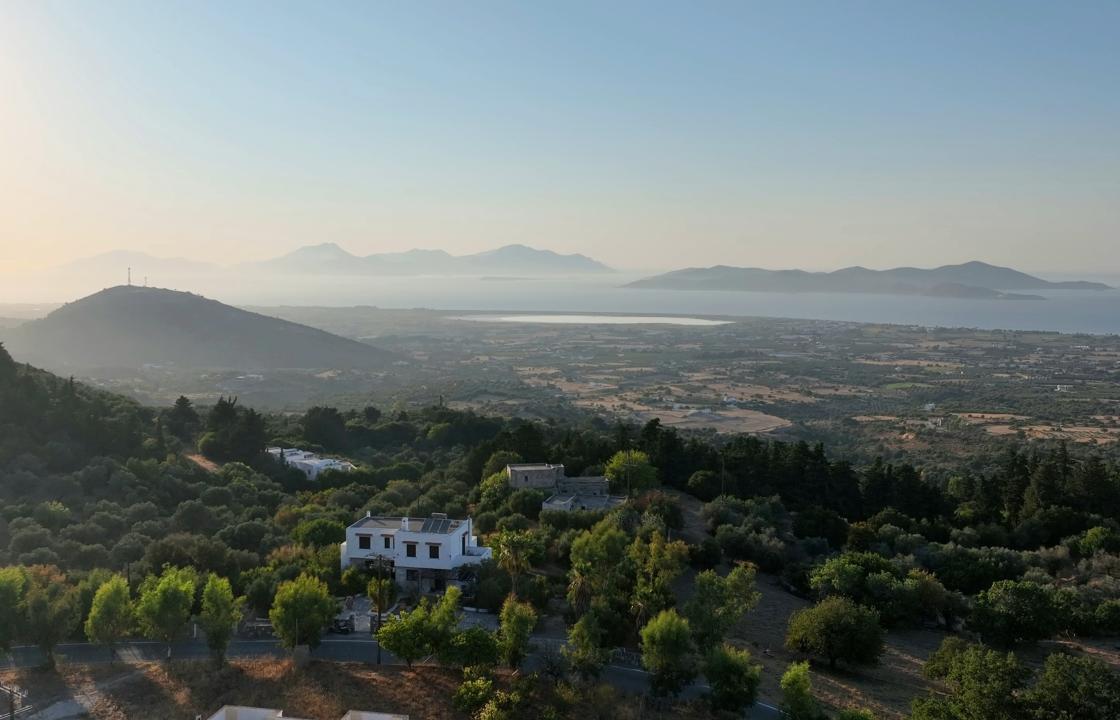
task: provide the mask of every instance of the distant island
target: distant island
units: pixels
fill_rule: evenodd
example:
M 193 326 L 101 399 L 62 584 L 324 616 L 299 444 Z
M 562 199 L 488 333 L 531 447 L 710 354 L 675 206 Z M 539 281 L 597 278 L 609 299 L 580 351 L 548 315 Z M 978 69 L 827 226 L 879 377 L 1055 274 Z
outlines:
M 132 270 L 132 277 L 138 281 L 150 274 L 166 277 L 200 276 L 229 271 L 259 275 L 373 276 L 483 276 L 488 279 L 513 276 L 524 278 L 543 276 L 602 274 L 614 272 L 613 268 L 582 254 L 564 254 L 517 244 L 503 246 L 492 250 L 466 255 L 453 255 L 443 250 L 416 249 L 400 252 L 357 255 L 332 242 L 302 247 L 280 256 L 264 260 L 225 266 L 177 258 L 163 258 L 128 250 L 116 250 L 70 262 L 55 268 L 55 272 L 67 275 L 121 276 L 126 267 Z
M 683 269 L 635 281 L 625 287 L 636 288 L 678 290 L 715 290 L 771 292 L 832 292 L 907 295 L 976 299 L 1019 300 L 1043 300 L 1044 296 L 1017 292 L 1025 290 L 1109 290 L 1110 286 L 1100 283 L 1082 281 L 1052 282 L 1009 268 L 974 261 L 956 265 L 947 265 L 929 269 L 903 267 L 879 271 L 860 267 L 851 267 L 829 272 L 811 272 L 800 270 L 769 270 L 758 268 L 722 266 Z
M 456 256 L 441 250 L 413 250 L 396 253 L 383 253 L 360 256 L 351 253 L 333 242 L 304 247 L 281 257 L 243 266 L 249 270 L 295 273 L 414 276 L 423 275 L 467 275 L 506 276 L 582 274 L 613 272 L 608 266 L 581 254 L 563 254 L 516 244 L 478 253 Z

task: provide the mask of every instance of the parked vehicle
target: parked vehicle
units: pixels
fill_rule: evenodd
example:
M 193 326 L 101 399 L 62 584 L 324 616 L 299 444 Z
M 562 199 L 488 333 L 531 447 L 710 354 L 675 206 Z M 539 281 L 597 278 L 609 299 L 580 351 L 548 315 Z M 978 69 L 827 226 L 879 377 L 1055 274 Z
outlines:
M 345 617 L 336 617 L 332 622 L 329 628 L 330 633 L 349 634 L 355 630 L 355 622 L 354 615 L 351 614 Z

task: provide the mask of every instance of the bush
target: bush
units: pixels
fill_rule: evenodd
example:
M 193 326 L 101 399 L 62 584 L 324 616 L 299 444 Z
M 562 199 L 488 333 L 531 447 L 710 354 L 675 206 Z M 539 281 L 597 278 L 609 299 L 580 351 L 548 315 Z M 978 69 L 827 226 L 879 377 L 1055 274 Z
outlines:
M 1053 635 L 1060 626 L 1059 617 L 1052 593 L 1049 589 L 1034 582 L 1006 580 L 994 583 L 989 589 L 977 595 L 972 613 L 968 621 L 969 626 L 981 634 L 985 641 L 1008 646 L 1023 643 L 1033 643 Z
M 858 605 L 844 597 L 830 597 L 821 601 L 818 605 L 797 611 L 790 619 L 785 643 L 790 650 L 806 652 L 826 658 L 831 668 L 835 667 L 837 660 L 852 663 L 875 663 L 883 651 L 883 633 L 878 621 L 878 613 L 872 609 Z
M 676 694 L 696 676 L 697 668 L 689 623 L 673 610 L 663 610 L 641 629 L 641 665 L 652 675 L 650 682 L 652 692 L 657 695 Z
M 479 533 L 487 534 L 495 530 L 498 520 L 498 516 L 496 512 L 490 511 L 486 511 L 480 513 L 474 517 L 474 526 Z
M 753 662 L 749 652 L 725 644 L 711 651 L 705 660 L 704 673 L 711 688 L 709 702 L 714 710 L 740 713 L 755 702 L 760 681 L 761 665 Z
M 496 528 L 499 532 L 506 531 L 523 531 L 527 530 L 531 527 L 531 523 L 528 518 L 521 514 L 514 514 L 504 517 L 497 521 Z
M 462 712 L 472 714 L 484 706 L 489 700 L 493 693 L 493 681 L 487 677 L 477 677 L 472 679 L 465 679 L 456 690 L 453 696 L 452 701 L 455 708 Z
M 812 693 L 808 662 L 792 663 L 782 676 L 780 683 L 782 695 L 781 709 L 783 716 L 789 720 L 817 720 L 823 716 Z
M 689 547 L 689 558 L 690 564 L 696 568 L 701 570 L 714 568 L 722 560 L 722 551 L 718 542 L 713 537 L 707 537 L 698 545 L 693 545 Z

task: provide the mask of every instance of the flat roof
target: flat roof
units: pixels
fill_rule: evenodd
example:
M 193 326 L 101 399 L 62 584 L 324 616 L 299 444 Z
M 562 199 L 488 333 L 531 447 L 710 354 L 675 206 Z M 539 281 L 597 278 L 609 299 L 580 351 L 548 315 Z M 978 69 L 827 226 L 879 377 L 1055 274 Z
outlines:
M 414 518 L 409 517 L 407 521 L 407 532 L 438 534 L 448 534 L 456 530 L 464 524 L 466 520 L 442 517 Z M 397 530 L 405 529 L 402 522 L 406 518 L 398 517 L 376 516 L 367 516 L 359 519 L 352 524 L 350 528 Z
M 563 468 L 563 464 L 539 463 L 520 463 L 516 464 L 508 464 L 506 469 L 521 470 L 548 469 Z

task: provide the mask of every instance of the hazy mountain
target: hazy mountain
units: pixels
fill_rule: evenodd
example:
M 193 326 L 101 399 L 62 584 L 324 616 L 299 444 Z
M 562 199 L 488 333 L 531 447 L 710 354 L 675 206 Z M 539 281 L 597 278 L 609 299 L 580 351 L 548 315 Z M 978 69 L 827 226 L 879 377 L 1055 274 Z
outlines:
M 556 275 L 612 272 L 610 268 L 584 255 L 574 254 L 565 255 L 546 250 L 540 250 L 521 245 L 510 245 L 477 254 L 454 256 L 442 250 L 413 250 L 395 253 L 384 253 L 361 256 L 353 255 L 333 242 L 304 247 L 280 257 L 247 265 L 248 269 L 295 274 L 392 275 L 509 275 Z
M 523 245 L 514 244 L 502 247 L 494 250 L 461 257 L 461 261 L 480 272 L 496 275 L 500 274 L 515 273 L 530 275 L 537 274 L 577 274 L 611 272 L 611 268 L 582 254 L 559 254 L 549 250 L 539 250 Z
M 771 270 L 722 266 L 683 269 L 636 281 L 628 287 L 686 290 L 692 289 L 785 292 L 842 292 L 931 295 L 949 297 L 1018 299 L 1038 297 L 1002 292 L 1009 290 L 1052 290 L 1056 289 L 1099 290 L 1108 289 L 1107 285 L 1090 282 L 1051 282 L 1011 269 L 974 261 L 957 265 L 948 265 L 930 269 L 904 267 L 880 271 L 859 267 L 852 267 L 830 272 L 810 272 L 799 270 Z
M 30 321 L 10 330 L 0 330 L 0 338 L 15 358 L 52 369 L 138 367 L 149 364 L 196 368 L 266 369 L 287 368 L 328 369 L 373 368 L 389 365 L 395 356 L 391 353 L 310 327 L 246 311 L 190 293 L 132 286 L 116 286 L 63 306 L 39 320 Z

